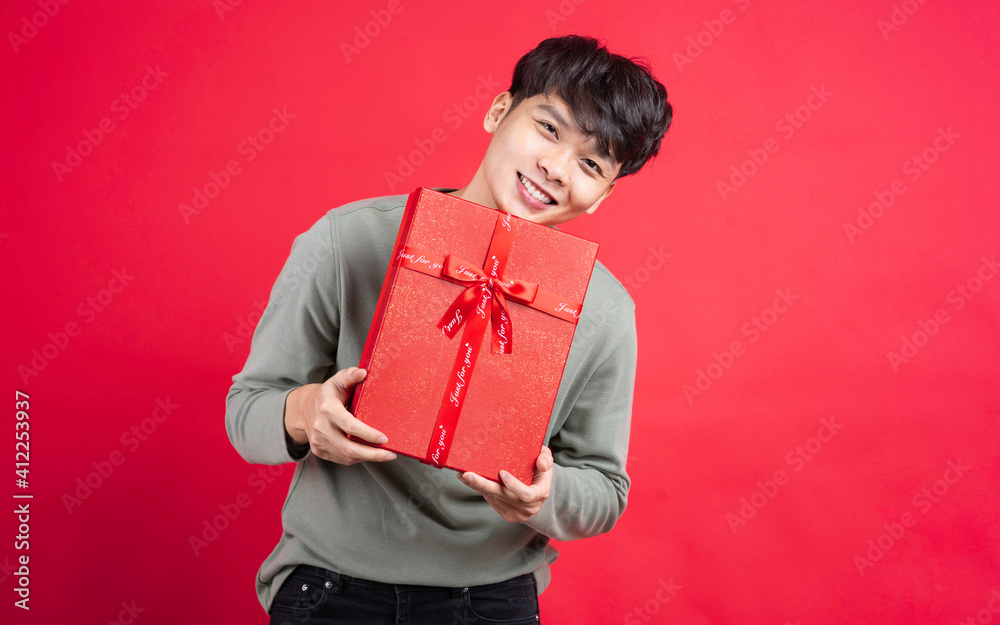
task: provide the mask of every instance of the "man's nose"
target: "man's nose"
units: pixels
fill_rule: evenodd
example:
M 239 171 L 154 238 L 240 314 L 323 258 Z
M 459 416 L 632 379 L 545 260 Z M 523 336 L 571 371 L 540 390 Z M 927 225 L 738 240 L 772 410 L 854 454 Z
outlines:
M 572 158 L 570 150 L 556 146 L 543 154 L 539 160 L 539 166 L 546 175 L 548 180 L 563 185 L 567 183 L 568 179 L 569 165 Z

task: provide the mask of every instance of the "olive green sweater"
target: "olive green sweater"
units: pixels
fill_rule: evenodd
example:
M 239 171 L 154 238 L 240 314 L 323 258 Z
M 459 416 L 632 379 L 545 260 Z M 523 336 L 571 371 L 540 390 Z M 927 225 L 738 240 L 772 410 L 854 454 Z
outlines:
M 555 462 L 551 493 L 540 512 L 522 524 L 505 522 L 480 495 L 461 483 L 453 470 L 437 469 L 402 455 L 394 461 L 343 466 L 314 457 L 307 449 L 287 446 L 284 428 L 284 405 L 287 392 L 304 384 L 323 382 L 337 371 L 359 363 L 408 196 L 402 195 L 359 201 L 332 210 L 296 239 L 253 337 L 250 354 L 227 396 L 226 427 L 232 444 L 248 462 L 263 464 L 297 463 L 282 513 L 283 531 L 272 554 L 262 563 L 256 582 L 259 599 L 266 611 L 284 580 L 298 564 L 310 564 L 355 577 L 391 583 L 462 587 L 496 582 L 534 571 L 540 593 L 550 580 L 549 567 L 557 555 L 548 538 L 566 541 L 596 535 L 610 530 L 624 510 L 630 481 L 625 471 L 636 359 L 634 304 L 622 285 L 597 262 L 584 302 L 545 442 L 552 450 Z

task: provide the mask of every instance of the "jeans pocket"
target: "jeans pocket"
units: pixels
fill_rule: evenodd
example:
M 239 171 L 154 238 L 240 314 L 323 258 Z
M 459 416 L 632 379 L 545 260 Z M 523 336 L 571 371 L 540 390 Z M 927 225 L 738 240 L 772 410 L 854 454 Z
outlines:
M 532 574 L 504 582 L 485 586 L 471 587 L 465 595 L 467 609 L 471 616 L 484 623 L 491 623 L 515 625 L 538 623 L 538 603 L 536 586 Z
M 308 611 L 313 610 L 327 600 L 328 592 L 325 585 L 327 580 L 321 576 L 303 570 L 299 567 L 294 570 L 284 582 L 272 601 L 272 608 L 281 608 L 287 610 L 297 610 Z

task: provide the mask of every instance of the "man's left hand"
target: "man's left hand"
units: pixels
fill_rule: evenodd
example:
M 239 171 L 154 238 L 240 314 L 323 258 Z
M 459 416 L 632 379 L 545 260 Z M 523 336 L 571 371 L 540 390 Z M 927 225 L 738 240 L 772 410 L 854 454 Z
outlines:
M 553 473 L 553 457 L 550 448 L 543 446 L 536 462 L 536 472 L 531 485 L 526 485 L 505 471 L 499 472 L 502 483 L 497 483 L 472 472 L 459 473 L 459 479 L 468 486 L 483 495 L 486 500 L 502 518 L 509 522 L 523 522 L 538 512 L 547 498 L 549 497 Z

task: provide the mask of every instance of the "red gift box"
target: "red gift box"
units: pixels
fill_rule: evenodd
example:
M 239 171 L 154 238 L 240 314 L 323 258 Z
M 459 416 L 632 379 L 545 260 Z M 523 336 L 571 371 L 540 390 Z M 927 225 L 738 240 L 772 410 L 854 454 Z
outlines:
M 524 483 L 531 483 L 597 253 L 598 244 L 424 187 L 410 194 L 360 364 L 369 374 L 354 392 L 353 415 L 387 435 L 385 448 L 439 467 L 474 472 L 497 482 L 502 468 Z

